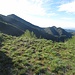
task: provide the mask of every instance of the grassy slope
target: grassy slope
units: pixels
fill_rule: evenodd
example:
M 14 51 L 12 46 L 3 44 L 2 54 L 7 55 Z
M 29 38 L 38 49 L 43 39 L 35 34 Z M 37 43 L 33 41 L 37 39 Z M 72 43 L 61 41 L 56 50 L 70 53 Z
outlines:
M 14 37 L 2 34 L 0 34 L 0 69 L 1 67 L 0 71 L 0 75 L 75 75 L 75 41 L 74 43 L 75 37 L 74 37 L 71 39 L 65 42 L 64 43 L 60 42 L 59 43 L 55 42 L 54 43 L 50 40 L 41 39 L 27 38 L 23 36 L 21 37 Z

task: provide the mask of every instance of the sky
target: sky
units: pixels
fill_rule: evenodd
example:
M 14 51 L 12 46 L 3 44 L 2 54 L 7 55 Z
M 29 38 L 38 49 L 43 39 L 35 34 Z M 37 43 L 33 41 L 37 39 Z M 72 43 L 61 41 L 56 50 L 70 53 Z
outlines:
M 75 28 L 75 0 L 0 0 L 0 14 L 6 15 L 6 16 L 10 14 L 14 14 L 33 24 L 41 27 L 49 27 L 53 26 L 65 28 L 69 29 L 74 28 Z

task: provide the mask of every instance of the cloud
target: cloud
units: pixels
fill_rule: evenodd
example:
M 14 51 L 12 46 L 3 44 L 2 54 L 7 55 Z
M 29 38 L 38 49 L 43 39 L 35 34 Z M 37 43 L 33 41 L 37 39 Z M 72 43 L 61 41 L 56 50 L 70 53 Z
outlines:
M 71 13 L 75 13 L 75 0 L 74 1 L 64 4 L 63 4 L 59 6 L 59 10 L 57 11 L 63 11 Z
M 61 20 L 65 20 L 68 21 L 73 19 L 74 18 L 62 17 Z
M 46 12 L 44 8 L 42 7 L 42 3 L 43 5 L 46 1 L 44 3 L 44 0 L 1 0 L 0 3 L 0 13 L 7 14 L 15 13 L 19 14 L 24 13 L 22 14 L 27 14 L 38 15 L 42 16 L 46 14 Z
M 44 5 L 48 5 L 46 4 L 52 0 L 0 0 L 0 13 L 4 14 L 5 15 L 11 14 L 14 13 L 12 14 L 22 15 L 26 14 L 27 15 L 34 15 L 37 16 L 35 15 L 40 16 L 48 16 L 47 10 L 48 12 L 47 8 L 44 7 Z M 52 17 L 52 12 L 51 15 Z

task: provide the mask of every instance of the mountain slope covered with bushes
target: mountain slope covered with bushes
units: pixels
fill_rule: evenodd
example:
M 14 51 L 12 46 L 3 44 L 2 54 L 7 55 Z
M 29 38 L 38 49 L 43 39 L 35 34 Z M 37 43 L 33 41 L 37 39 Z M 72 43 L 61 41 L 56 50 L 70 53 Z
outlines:
M 10 36 L 2 33 L 0 33 L 0 75 L 75 75 L 75 43 L 74 39 L 75 41 L 75 36 L 68 40 L 64 42 L 54 42 L 50 40 L 42 39 L 37 39 L 37 38 L 33 32 L 29 32 L 28 29 L 23 35 L 18 37 L 14 36 Z

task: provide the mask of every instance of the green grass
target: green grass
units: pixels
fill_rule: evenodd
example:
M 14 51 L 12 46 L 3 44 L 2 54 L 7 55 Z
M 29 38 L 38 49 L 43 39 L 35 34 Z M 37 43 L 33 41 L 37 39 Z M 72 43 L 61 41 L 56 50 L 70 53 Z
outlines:
M 0 33 L 0 75 L 75 75 L 75 43 L 74 39 L 75 41 L 75 36 L 72 38 L 64 42 L 54 42 L 50 40 L 43 39 L 29 38 L 28 36 L 28 38 L 22 35 L 23 36 L 19 37 L 10 36 Z

